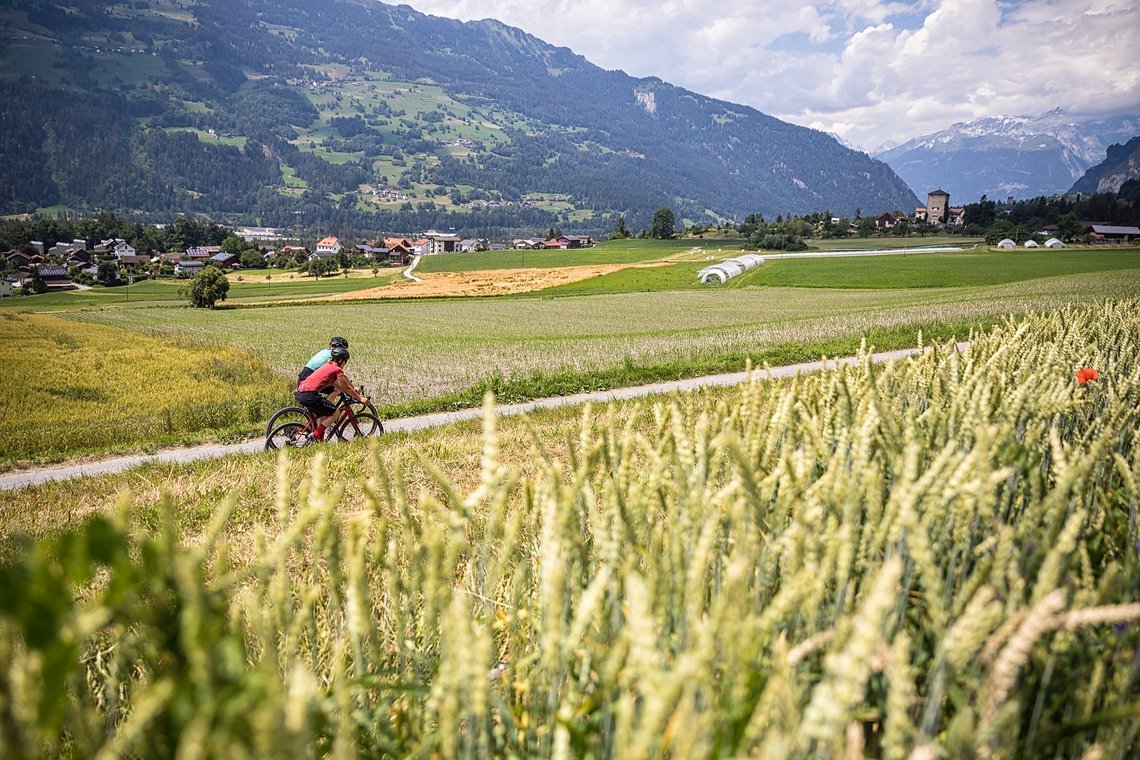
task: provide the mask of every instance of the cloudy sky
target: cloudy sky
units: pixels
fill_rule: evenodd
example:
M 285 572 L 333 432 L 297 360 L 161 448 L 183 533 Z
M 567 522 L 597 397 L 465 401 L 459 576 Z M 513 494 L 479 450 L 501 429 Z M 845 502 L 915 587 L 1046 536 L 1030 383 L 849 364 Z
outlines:
M 859 149 L 870 150 L 982 116 L 1038 114 L 1058 106 L 1079 117 L 1140 113 L 1140 4 L 1133 0 L 914 0 L 910 2 L 831 0 L 807 4 L 786 0 L 384 0 L 392 3 L 405 2 L 421 12 L 465 20 L 493 18 L 520 28 L 552 44 L 568 47 L 605 69 L 620 69 L 636 77 L 654 76 L 702 94 L 752 106 L 781 119 L 835 133 Z

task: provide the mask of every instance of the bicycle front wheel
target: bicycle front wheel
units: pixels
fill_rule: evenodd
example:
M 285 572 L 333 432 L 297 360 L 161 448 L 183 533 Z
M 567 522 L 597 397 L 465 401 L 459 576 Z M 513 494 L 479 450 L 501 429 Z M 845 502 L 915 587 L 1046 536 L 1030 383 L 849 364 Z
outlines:
M 307 423 L 309 419 L 309 413 L 305 408 L 298 406 L 287 406 L 276 411 L 270 418 L 266 426 L 265 431 L 267 438 L 273 429 L 282 423 L 291 421 L 303 424 Z
M 346 441 L 361 437 L 380 435 L 383 431 L 382 421 L 375 415 L 370 412 L 364 412 L 355 415 L 355 419 L 346 417 L 337 427 L 335 433 L 340 439 Z
M 291 446 L 300 446 L 307 442 L 304 422 L 289 421 L 279 424 L 266 436 L 265 450 L 275 450 Z

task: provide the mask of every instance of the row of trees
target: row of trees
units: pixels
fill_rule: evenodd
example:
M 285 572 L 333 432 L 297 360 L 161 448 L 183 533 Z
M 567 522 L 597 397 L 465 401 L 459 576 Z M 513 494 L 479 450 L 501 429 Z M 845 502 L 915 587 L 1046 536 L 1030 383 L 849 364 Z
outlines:
M 1095 222 L 1117 225 L 1140 226 L 1140 178 L 1125 182 L 1119 192 L 1079 196 L 1045 196 L 1002 205 L 983 196 L 978 202 L 963 207 L 963 226 L 944 228 L 921 221 L 907 220 L 901 212 L 895 212 L 900 221 L 888 229 L 878 230 L 875 217 L 864 217 L 857 208 L 854 219 L 833 217 L 829 210 L 798 216 L 779 214 L 771 223 L 760 213 L 749 214 L 742 222 L 718 227 L 719 231 L 731 231 L 746 239 L 751 248 L 777 250 L 801 250 L 807 247 L 803 240 L 810 238 L 827 239 L 880 235 L 924 237 L 935 232 L 984 238 L 991 245 L 1007 237 L 1021 243 L 1040 236 L 1040 231 L 1047 226 L 1053 228 L 1049 233 L 1067 242 L 1087 241 L 1086 223 Z M 640 237 L 668 238 L 674 235 L 675 218 L 671 210 L 664 207 L 655 214 L 650 228 L 641 232 Z M 623 217 L 619 215 L 610 234 L 611 239 L 632 236 Z M 686 233 L 697 235 L 713 230 L 711 225 L 685 228 Z

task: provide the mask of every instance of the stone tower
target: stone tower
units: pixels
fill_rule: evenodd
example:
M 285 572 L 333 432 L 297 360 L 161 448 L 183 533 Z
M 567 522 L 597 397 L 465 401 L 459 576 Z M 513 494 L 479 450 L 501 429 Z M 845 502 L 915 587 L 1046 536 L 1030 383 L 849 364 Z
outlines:
M 936 224 L 943 225 L 947 222 L 948 216 L 949 202 L 950 194 L 940 189 L 928 193 L 927 208 L 927 221 L 931 224 Z

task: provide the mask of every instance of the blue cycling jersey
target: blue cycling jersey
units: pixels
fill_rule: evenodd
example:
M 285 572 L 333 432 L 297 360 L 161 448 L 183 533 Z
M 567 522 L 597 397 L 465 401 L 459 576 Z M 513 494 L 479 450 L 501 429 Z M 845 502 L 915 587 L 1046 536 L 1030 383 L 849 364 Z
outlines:
M 324 349 L 313 356 L 305 366 L 309 369 L 315 371 L 331 360 L 332 353 L 330 349 Z

